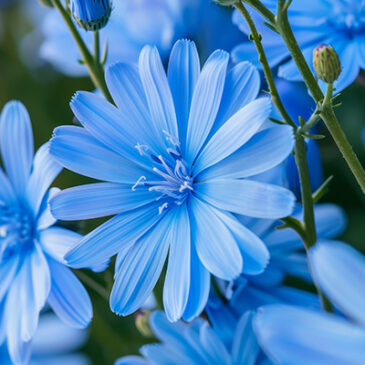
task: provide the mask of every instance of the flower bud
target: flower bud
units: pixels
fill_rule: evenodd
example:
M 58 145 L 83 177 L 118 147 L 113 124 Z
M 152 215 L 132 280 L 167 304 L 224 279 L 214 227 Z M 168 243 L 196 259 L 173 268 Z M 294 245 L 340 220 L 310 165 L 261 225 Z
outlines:
M 79 26 L 88 31 L 95 31 L 100 29 L 104 27 L 107 23 L 111 13 L 112 7 L 110 0 L 69 0 L 70 8 L 72 14 L 75 20 Z
M 341 72 L 341 65 L 340 60 L 335 50 L 331 46 L 322 44 L 314 49 L 313 54 L 313 65 L 316 73 L 319 78 L 325 82 L 331 84 L 338 79 Z
M 236 4 L 239 0 L 212 0 L 216 3 L 223 6 L 232 6 Z
M 142 335 L 146 337 L 150 337 L 153 336 L 149 323 L 149 321 L 150 311 L 146 310 L 139 310 L 135 315 L 135 323 L 137 328 Z

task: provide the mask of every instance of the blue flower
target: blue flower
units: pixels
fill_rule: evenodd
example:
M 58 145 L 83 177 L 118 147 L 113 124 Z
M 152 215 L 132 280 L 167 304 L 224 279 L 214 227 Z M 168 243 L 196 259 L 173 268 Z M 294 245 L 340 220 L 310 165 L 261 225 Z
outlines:
M 274 228 L 281 224 L 276 221 L 239 217 L 242 223 L 253 230 L 265 243 L 270 253 L 270 263 L 262 274 L 253 276 L 243 275 L 237 279 L 227 287 L 225 293 L 230 300 L 230 306 L 234 308 L 237 313 L 241 314 L 247 310 L 254 310 L 261 305 L 276 303 L 282 303 L 313 307 L 319 304 L 316 296 L 298 289 L 282 285 L 286 275 L 298 277 L 308 282 L 312 282 L 307 263 L 306 255 L 303 250 L 304 246 L 300 237 L 295 231 L 290 229 L 278 230 Z M 319 239 L 327 239 L 336 237 L 342 233 L 346 225 L 346 216 L 341 208 L 332 204 L 320 204 L 315 207 L 315 222 Z M 302 220 L 302 207 L 297 207 L 293 215 L 297 219 Z
M 333 84 L 338 92 L 352 83 L 358 75 L 361 68 L 365 69 L 365 2 L 361 0 L 310 0 L 306 1 L 294 1 L 289 8 L 289 20 L 299 44 L 308 63 L 313 71 L 312 56 L 314 48 L 322 43 L 331 45 L 339 55 L 343 69 L 339 79 Z M 263 39 L 263 44 L 271 66 L 273 67 L 285 61 L 279 68 L 278 75 L 291 81 L 302 81 L 301 76 L 293 60 L 288 60 L 290 55 L 284 43 L 278 34 L 269 29 L 264 25 L 260 16 L 256 14 L 255 20 Z M 256 60 L 257 58 L 253 45 L 248 43 L 243 43 L 235 48 L 233 52 L 235 59 L 239 61 L 243 58 Z M 245 34 L 249 34 L 247 26 L 239 13 L 235 12 L 233 20 Z M 263 3 L 275 12 L 277 3 L 271 0 L 263 0 Z M 325 83 L 321 82 L 322 88 Z
M 87 340 L 88 334 L 87 330 L 76 329 L 68 326 L 61 322 L 58 318 L 51 314 L 41 314 L 38 328 L 33 340 L 33 352 L 30 360 L 29 365 L 79 365 L 89 365 L 90 363 L 85 355 L 74 352 L 84 345 Z M 13 365 L 8 353 L 6 346 L 0 346 L 0 363 L 3 365 Z
M 237 320 L 232 319 L 229 323 L 229 340 L 220 336 L 227 334 L 213 328 L 204 320 L 198 319 L 188 325 L 181 321 L 173 324 L 169 323 L 164 313 L 160 312 L 153 312 L 150 317 L 150 325 L 154 334 L 162 342 L 143 346 L 140 351 L 144 358 L 136 356 L 129 356 L 119 359 L 115 365 L 144 365 L 153 364 L 166 365 L 170 364 L 183 365 L 219 365 L 226 364 L 232 365 L 265 364 L 261 361 L 260 354 L 260 348 L 258 344 L 252 328 L 252 322 L 253 312 L 246 312 L 242 317 Z M 229 321 L 229 317 L 222 316 L 222 321 Z M 268 365 L 269 361 L 264 363 Z
M 36 330 L 40 311 L 47 302 L 58 316 L 73 327 L 85 327 L 90 321 L 92 314 L 91 304 L 87 292 L 63 260 L 63 256 L 82 236 L 62 228 L 53 226 L 56 221 L 51 215 L 47 201 L 59 190 L 55 188 L 48 190 L 49 186 L 62 169 L 50 155 L 48 143 L 42 146 L 33 158 L 33 140 L 31 124 L 27 111 L 21 103 L 13 101 L 6 104 L 2 112 L 0 123 L 0 142 L 2 159 L 6 174 L 0 168 L 0 275 L 1 279 L 0 292 L 0 344 L 7 340 L 10 355 L 14 364 L 24 364 L 29 357 L 31 340 Z
M 166 75 L 157 49 L 147 46 L 141 52 L 138 69 L 132 65 L 120 63 L 109 68 L 106 73 L 106 81 L 118 109 L 95 94 L 78 91 L 71 103 L 71 108 L 83 127 L 65 126 L 57 128 L 51 141 L 51 153 L 62 165 L 78 173 L 107 182 L 81 186 L 65 190 L 51 201 L 52 212 L 60 219 L 77 220 L 116 215 L 88 235 L 67 256 L 68 263 L 77 268 L 97 264 L 118 253 L 115 272 L 115 282 L 111 295 L 111 309 L 119 314 L 128 315 L 139 308 L 151 292 L 159 277 L 168 253 L 169 258 L 164 289 L 164 303 L 169 320 L 176 320 L 182 316 L 187 320 L 196 317 L 205 306 L 210 286 L 210 273 L 225 280 L 232 280 L 242 272 L 262 273 L 268 259 L 268 252 L 261 240 L 234 217 L 232 213 L 264 218 L 277 218 L 291 214 L 295 198 L 290 191 L 281 187 L 254 181 L 249 177 L 272 168 L 284 160 L 294 147 L 291 127 L 272 125 L 267 120 L 272 107 L 268 98 L 256 99 L 259 89 L 259 74 L 250 63 L 241 63 L 227 73 L 229 55 L 223 51 L 214 51 L 201 70 L 195 44 L 188 41 L 180 41 L 174 46 Z
M 254 321 L 254 326 L 259 337 L 259 341 L 268 354 L 279 363 L 286 364 L 306 365 L 311 364 L 316 365 L 329 364 L 338 365 L 363 364 L 365 357 L 365 314 L 364 310 L 365 304 L 364 292 L 365 288 L 365 258 L 353 248 L 341 242 L 331 241 L 319 241 L 309 252 L 310 264 L 315 278 L 320 287 L 333 303 L 348 319 L 341 316 L 292 306 L 278 305 L 264 306 L 257 315 Z
M 83 28 L 88 31 L 94 31 L 98 30 L 102 28 L 106 25 L 111 13 L 112 7 L 110 0 L 69 0 L 69 5 L 71 13 L 78 24 Z
M 160 0 L 118 1 L 113 2 L 113 9 L 108 25 L 100 32 L 101 44 L 108 43 L 108 51 L 107 66 L 117 62 L 137 62 L 140 50 L 147 44 L 156 45 L 164 61 L 167 59 L 174 42 L 180 38 L 190 38 L 197 42 L 203 60 L 218 47 L 228 51 L 244 37 L 232 23 L 231 18 L 232 10 L 223 9 L 211 1 L 205 0 L 176 0 L 172 1 Z M 42 23 L 41 32 L 44 39 L 39 52 L 41 58 L 55 66 L 59 71 L 73 76 L 78 75 L 86 75 L 88 70 L 77 62 L 81 57 L 73 39 L 57 10 L 50 10 L 42 19 L 35 22 Z M 79 30 L 89 49 L 93 50 L 93 38 L 90 32 Z M 35 47 L 32 43 L 29 48 Z M 66 48 L 68 52 L 62 52 Z M 32 7 L 37 5 L 32 3 Z

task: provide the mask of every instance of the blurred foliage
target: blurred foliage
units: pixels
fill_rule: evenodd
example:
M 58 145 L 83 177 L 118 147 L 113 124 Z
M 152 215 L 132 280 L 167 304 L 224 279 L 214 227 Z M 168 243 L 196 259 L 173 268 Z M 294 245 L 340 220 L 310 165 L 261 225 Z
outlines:
M 30 29 L 30 24 L 24 19 L 20 19 L 17 4 L 0 10 L 0 108 L 10 99 L 19 99 L 26 105 L 32 118 L 36 148 L 48 140 L 52 134 L 53 129 L 59 125 L 73 123 L 73 116 L 68 104 L 75 90 L 94 90 L 91 82 L 86 78 L 68 78 L 53 71 L 52 67 L 46 65 L 33 70 L 26 66 L 19 56 L 19 47 L 22 38 Z M 134 322 L 134 316 L 123 318 L 117 316 L 110 311 L 108 301 L 89 287 L 94 305 L 94 319 L 92 323 L 90 340 L 84 349 L 95 364 L 113 364 L 115 359 L 125 354 L 137 353 L 141 344 L 152 340 L 148 338 L 143 338 L 136 328 Z M 365 212 L 364 207 L 365 199 L 336 147 L 323 127 L 321 132 L 328 137 L 319 142 L 322 154 L 325 176 L 334 175 L 330 188 L 323 201 L 335 203 L 343 207 L 348 215 L 348 227 L 341 239 L 355 246 L 365 253 Z M 365 124 L 365 86 L 357 83 L 345 90 L 340 98 L 343 104 L 337 111 L 338 116 L 345 131 L 363 163 L 365 163 L 365 148 L 361 140 L 361 131 Z M 64 188 L 87 182 L 86 178 L 64 171 L 56 182 L 57 187 Z M 98 275 L 88 272 L 88 276 L 110 291 L 112 280 L 112 264 L 106 273 Z M 85 233 L 101 222 L 99 219 L 84 224 L 74 223 L 72 227 Z M 161 296 L 162 279 L 160 279 L 158 287 L 159 296 Z

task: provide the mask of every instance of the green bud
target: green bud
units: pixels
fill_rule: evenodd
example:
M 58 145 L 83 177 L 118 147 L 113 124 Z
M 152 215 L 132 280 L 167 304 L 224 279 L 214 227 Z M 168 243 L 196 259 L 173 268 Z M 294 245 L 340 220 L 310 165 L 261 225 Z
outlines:
M 135 323 L 137 328 L 142 335 L 146 337 L 150 337 L 154 335 L 153 334 L 150 327 L 149 322 L 150 311 L 145 310 L 141 310 L 135 313 Z
M 238 0 L 212 0 L 216 3 L 223 6 L 233 6 L 240 1 Z
M 341 72 L 341 65 L 340 60 L 335 50 L 329 45 L 322 44 L 314 49 L 313 54 L 313 65 L 316 73 L 319 78 L 325 82 L 331 84 L 338 79 Z
M 51 1 L 52 0 L 39 0 L 40 3 L 44 6 L 49 7 L 53 7 L 53 5 Z

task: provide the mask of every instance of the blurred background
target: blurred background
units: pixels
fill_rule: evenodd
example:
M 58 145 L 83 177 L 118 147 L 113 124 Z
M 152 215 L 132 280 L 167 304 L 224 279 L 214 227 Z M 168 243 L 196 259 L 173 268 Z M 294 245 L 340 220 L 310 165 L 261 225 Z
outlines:
M 47 37 L 47 33 L 57 28 L 57 24 L 44 27 L 46 19 L 52 11 L 40 6 L 36 0 L 0 1 L 0 108 L 11 99 L 21 100 L 29 110 L 33 125 L 36 146 L 38 147 L 51 137 L 53 129 L 59 125 L 73 123 L 73 116 L 69 107 L 69 101 L 76 90 L 94 90 L 93 85 L 87 77 L 69 76 L 59 72 L 57 67 L 48 62 L 46 57 L 40 57 L 40 48 Z M 94 306 L 94 319 L 91 326 L 89 340 L 80 349 L 87 357 L 90 364 L 112 364 L 116 358 L 126 354 L 136 353 L 141 344 L 153 340 L 148 337 L 142 337 L 135 326 L 135 317 L 121 318 L 110 312 L 107 300 L 92 285 L 88 287 Z M 323 201 L 336 203 L 345 209 L 348 219 L 348 226 L 341 239 L 355 246 L 365 254 L 365 222 L 364 197 L 338 151 L 327 132 L 321 126 L 319 132 L 327 137 L 319 142 L 319 146 L 323 164 L 324 178 L 334 175 L 329 191 L 324 197 Z M 246 42 L 247 37 L 234 28 L 230 21 L 230 10 L 216 7 L 207 0 L 204 8 L 195 9 L 193 13 L 187 13 L 182 20 L 181 27 L 162 48 L 168 54 L 169 48 L 175 39 L 180 36 L 192 38 L 197 41 L 198 47 L 204 59 L 213 48 L 224 47 L 228 52 L 235 42 Z M 361 160 L 365 163 L 365 138 L 362 132 L 365 125 L 365 75 L 360 75 L 357 81 L 343 92 L 340 99 L 343 104 L 336 112 L 344 130 Z M 57 187 L 64 188 L 84 183 L 87 179 L 64 171 L 56 182 Z M 94 277 L 95 281 L 109 291 L 112 283 L 112 269 Z M 295 107 L 297 98 L 298 104 L 303 103 L 306 97 L 301 90 L 301 85 L 293 85 L 298 88 L 298 93 L 292 94 L 290 103 Z M 84 233 L 90 231 L 98 222 L 93 221 L 73 227 Z M 55 46 L 67 58 L 74 62 L 72 53 L 62 42 Z M 206 15 L 209 11 L 210 23 L 205 22 Z

